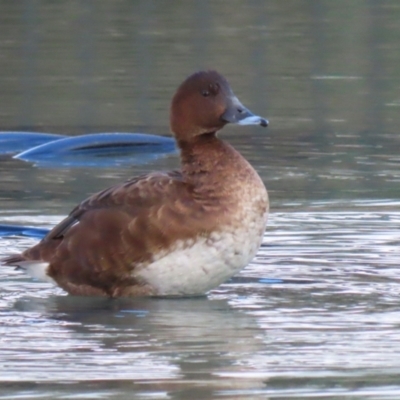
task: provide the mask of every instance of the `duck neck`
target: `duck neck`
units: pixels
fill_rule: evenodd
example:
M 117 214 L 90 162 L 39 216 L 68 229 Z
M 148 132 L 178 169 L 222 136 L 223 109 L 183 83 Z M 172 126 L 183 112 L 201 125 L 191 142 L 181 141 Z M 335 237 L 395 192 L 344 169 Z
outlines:
M 236 153 L 231 146 L 216 137 L 215 131 L 204 135 L 197 136 L 189 141 L 179 141 L 178 144 L 181 150 L 181 156 L 182 172 L 186 181 L 190 182 L 198 186 L 206 183 L 210 183 L 214 179 L 222 180 L 220 179 L 228 178 L 229 172 L 227 168 L 233 157 L 235 158 Z

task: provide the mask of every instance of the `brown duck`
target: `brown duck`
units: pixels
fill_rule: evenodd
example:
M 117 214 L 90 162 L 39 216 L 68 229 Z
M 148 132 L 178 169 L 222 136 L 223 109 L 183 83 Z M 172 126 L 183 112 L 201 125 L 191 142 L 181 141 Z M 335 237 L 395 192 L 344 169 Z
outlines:
M 89 197 L 76 207 L 36 245 L 20 254 L 3 259 L 4 264 L 18 266 L 34 277 L 51 281 L 73 295 L 104 296 L 189 296 L 203 294 L 222 283 L 246 266 L 255 255 L 261 243 L 267 221 L 268 197 L 264 184 L 254 169 L 236 150 L 216 136 L 216 132 L 229 123 L 244 125 L 252 124 L 267 126 L 267 120 L 253 114 L 240 103 L 225 78 L 215 71 L 201 71 L 189 76 L 178 89 L 172 100 L 170 112 L 170 125 L 181 153 L 181 171 L 156 172 L 134 178 Z

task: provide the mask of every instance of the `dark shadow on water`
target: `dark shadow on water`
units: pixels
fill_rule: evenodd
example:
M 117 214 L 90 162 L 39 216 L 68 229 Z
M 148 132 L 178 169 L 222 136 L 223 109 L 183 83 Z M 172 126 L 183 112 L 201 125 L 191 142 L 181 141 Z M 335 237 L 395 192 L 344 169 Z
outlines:
M 261 331 L 254 318 L 234 308 L 226 300 L 211 300 L 206 297 L 187 299 L 119 299 L 87 298 L 68 296 L 54 296 L 44 299 L 27 297 L 17 300 L 10 311 L 24 320 L 23 324 L 37 331 L 44 329 L 50 339 L 60 331 L 68 331 L 68 337 L 72 347 L 71 351 L 80 353 L 78 364 L 92 365 L 91 369 L 82 375 L 76 374 L 76 366 L 70 367 L 67 356 L 64 362 L 61 350 L 59 357 L 60 366 L 65 362 L 65 370 L 52 379 L 46 379 L 39 385 L 30 377 L 21 378 L 21 387 L 39 391 L 61 390 L 72 394 L 89 390 L 107 390 L 121 392 L 129 390 L 133 393 L 146 392 L 151 384 L 154 391 L 175 393 L 180 398 L 187 398 L 188 390 L 203 394 L 203 398 L 211 398 L 216 388 L 232 387 L 221 375 L 225 371 L 239 371 L 243 369 L 240 363 L 262 349 Z M 57 349 L 38 348 L 36 358 L 54 358 Z M 68 380 L 75 385 L 68 386 L 61 383 Z M 178 388 L 174 382 L 177 378 L 181 383 Z M 264 385 L 259 381 L 253 383 L 258 387 Z

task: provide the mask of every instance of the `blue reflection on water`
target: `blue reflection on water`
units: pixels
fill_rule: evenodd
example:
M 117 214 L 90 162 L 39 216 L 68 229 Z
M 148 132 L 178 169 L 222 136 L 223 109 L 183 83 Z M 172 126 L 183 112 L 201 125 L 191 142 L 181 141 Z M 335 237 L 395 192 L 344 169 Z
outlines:
M 24 132 L 12 131 L 5 131 L 0 133 L 0 154 L 15 154 L 40 145 L 60 139 L 65 138 L 65 135 L 54 134 L 48 133 Z
M 0 237 L 13 236 L 23 236 L 35 238 L 43 238 L 49 231 L 48 229 L 23 226 L 3 224 L 0 224 Z
M 41 145 L 27 150 L 14 156 L 14 158 L 32 162 L 41 167 L 79 167 L 83 166 L 96 167 L 101 167 L 128 164 L 142 164 L 176 152 L 175 142 L 172 138 L 155 135 L 134 133 L 99 133 L 65 138 L 47 143 Z

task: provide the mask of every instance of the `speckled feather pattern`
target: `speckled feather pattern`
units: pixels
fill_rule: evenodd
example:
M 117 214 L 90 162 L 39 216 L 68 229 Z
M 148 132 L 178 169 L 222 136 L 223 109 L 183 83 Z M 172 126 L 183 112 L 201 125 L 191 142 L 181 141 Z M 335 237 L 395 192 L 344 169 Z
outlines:
M 230 208 L 230 219 L 209 234 L 175 242 L 170 248 L 155 254 L 151 262 L 142 265 L 133 271 L 133 276 L 150 284 L 155 290 L 158 295 L 198 295 L 206 292 L 224 282 L 245 267 L 254 257 L 261 243 L 267 222 L 268 208 L 268 195 L 262 182 L 254 170 L 242 158 L 241 162 L 246 163 L 246 170 L 247 179 L 238 181 L 232 177 L 231 181 L 225 182 L 226 186 L 232 185 L 230 189 L 237 199 L 235 206 Z

